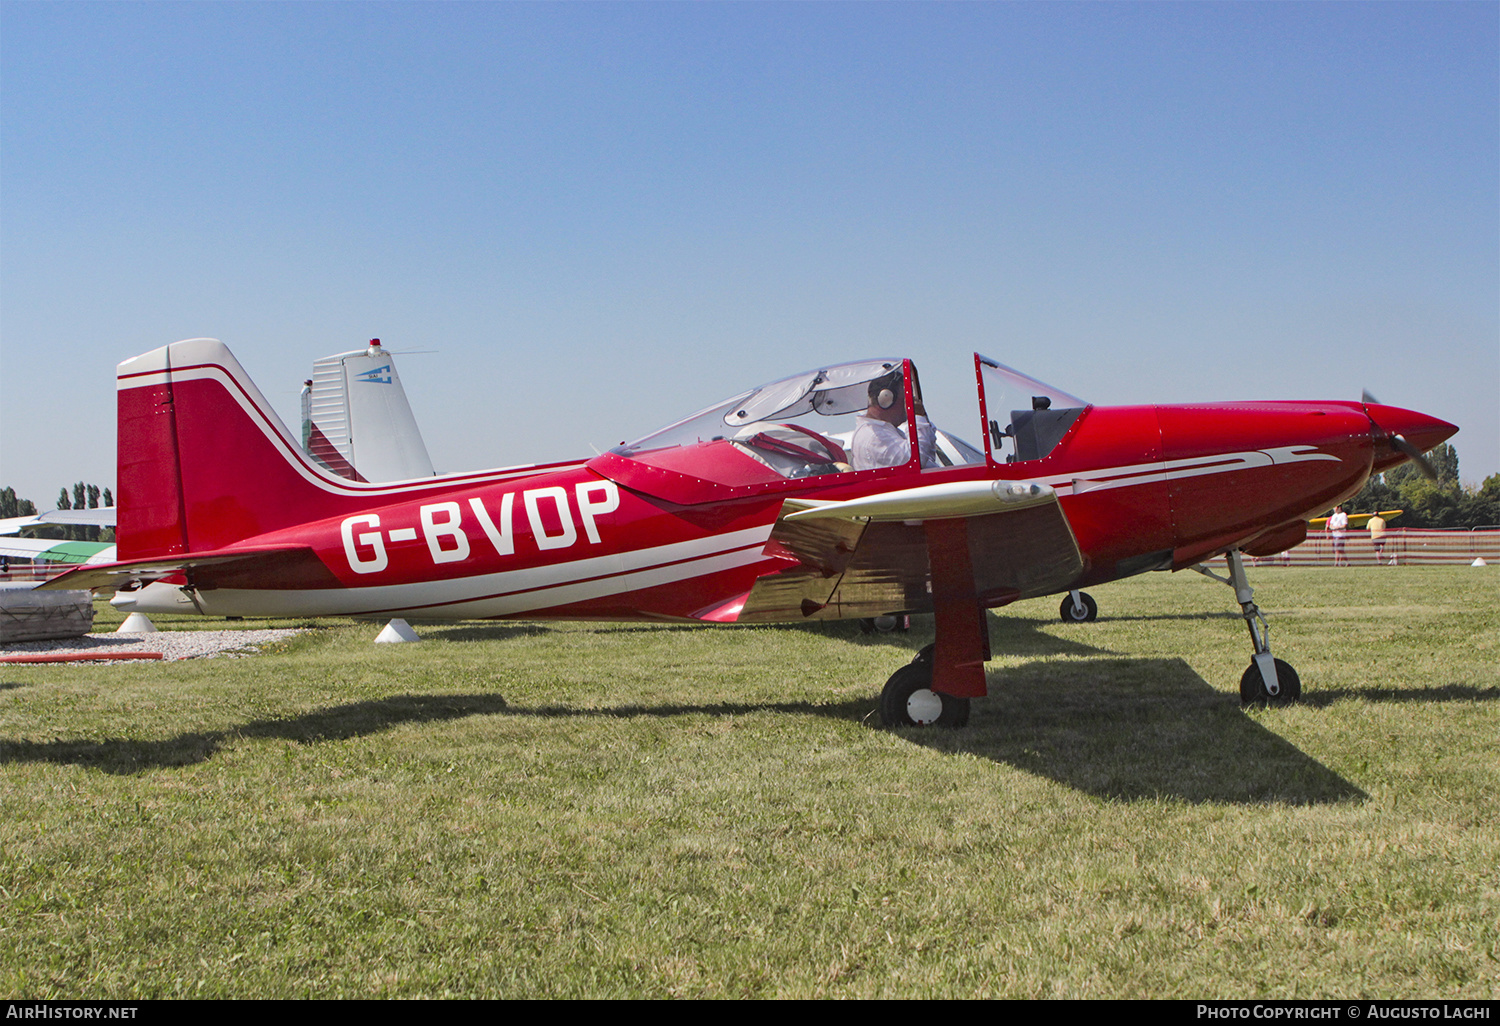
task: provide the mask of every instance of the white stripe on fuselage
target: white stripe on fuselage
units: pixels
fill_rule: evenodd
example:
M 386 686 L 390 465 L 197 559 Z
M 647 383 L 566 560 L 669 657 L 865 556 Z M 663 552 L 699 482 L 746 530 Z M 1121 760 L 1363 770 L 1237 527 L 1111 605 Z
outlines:
M 213 615 L 393 615 L 408 614 L 457 618 L 501 616 L 611 596 L 742 567 L 767 559 L 763 552 L 771 524 L 710 537 L 549 565 L 470 577 L 345 589 L 276 590 L 214 589 L 197 593 L 204 612 Z M 181 607 L 178 587 L 158 583 L 143 590 L 135 606 L 144 611 L 178 611 Z M 167 589 L 148 598 L 146 590 Z M 155 601 L 168 603 L 158 610 Z
M 1232 472 L 1259 467 L 1311 461 L 1340 461 L 1339 457 L 1318 451 L 1312 445 L 1293 445 L 1260 450 L 1246 451 L 1083 471 L 1039 479 L 1064 494 L 1074 494 Z

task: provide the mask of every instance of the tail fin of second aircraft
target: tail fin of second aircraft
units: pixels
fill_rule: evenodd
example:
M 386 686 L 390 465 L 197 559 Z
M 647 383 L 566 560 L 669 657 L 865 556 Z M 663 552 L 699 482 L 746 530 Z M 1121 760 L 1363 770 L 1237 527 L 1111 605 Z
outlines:
M 384 350 L 376 338 L 364 349 L 328 356 L 314 362 L 314 373 L 303 391 L 302 428 L 304 450 L 326 469 L 349 480 L 377 482 L 433 477 L 434 470 L 405 393 L 392 355 Z
M 217 549 L 254 536 L 366 506 L 381 493 L 395 494 L 399 489 L 363 486 L 329 473 L 307 456 L 225 345 L 214 339 L 195 339 L 176 343 L 121 363 L 118 368 L 118 553 L 122 562 Z

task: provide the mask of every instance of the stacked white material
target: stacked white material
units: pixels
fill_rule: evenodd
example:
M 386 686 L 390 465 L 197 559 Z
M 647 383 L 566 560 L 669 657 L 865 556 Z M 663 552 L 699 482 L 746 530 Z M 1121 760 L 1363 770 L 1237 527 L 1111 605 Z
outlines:
M 92 625 L 94 611 L 91 593 L 86 590 L 35 591 L 35 583 L 0 584 L 0 644 L 28 641 L 80 637 L 88 633 Z

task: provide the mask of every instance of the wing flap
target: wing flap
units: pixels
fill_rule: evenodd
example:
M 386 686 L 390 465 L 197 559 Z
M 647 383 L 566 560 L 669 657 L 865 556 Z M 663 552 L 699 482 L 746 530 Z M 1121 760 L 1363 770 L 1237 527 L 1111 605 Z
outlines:
M 785 620 L 803 616 L 809 607 L 822 607 L 830 601 L 832 594 L 854 557 L 866 532 L 875 526 L 859 520 L 837 519 L 798 521 L 789 519 L 788 514 L 807 507 L 805 503 L 790 500 L 783 504 L 781 515 L 764 549 L 767 555 L 798 560 L 798 565 L 781 572 L 766 575 L 757 581 L 736 619 L 746 621 L 746 609 L 754 609 L 751 620 Z
M 976 592 L 984 606 L 994 606 L 1018 599 L 1036 597 L 1065 590 L 1084 572 L 1085 562 L 1067 519 L 1054 495 L 1050 503 L 1018 510 L 1013 513 L 976 518 L 969 521 L 969 541 L 974 570 Z

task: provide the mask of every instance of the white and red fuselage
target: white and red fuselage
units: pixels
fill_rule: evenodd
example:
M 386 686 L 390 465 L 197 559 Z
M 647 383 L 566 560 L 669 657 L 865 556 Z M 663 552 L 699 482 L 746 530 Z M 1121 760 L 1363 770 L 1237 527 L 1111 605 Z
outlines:
M 375 484 L 334 477 L 297 446 L 226 347 L 210 339 L 169 345 L 119 367 L 119 566 L 184 567 L 119 597 L 124 608 L 224 615 L 361 615 L 412 618 L 547 618 L 735 621 L 759 578 L 796 568 L 798 558 L 770 542 L 788 499 L 840 500 L 952 482 L 1024 480 L 1053 488 L 1082 557 L 1082 572 L 1061 591 L 1157 568 L 1183 568 L 1230 548 L 1265 554 L 1292 546 L 1305 535 L 1305 520 L 1357 492 L 1369 475 L 1404 459 L 1385 440 L 1397 432 L 1423 450 L 1452 435 L 1454 426 L 1418 413 L 1354 402 L 1263 402 L 1084 408 L 1046 455 L 1036 459 L 923 468 L 916 464 L 784 478 L 727 437 L 574 462 Z M 1001 605 L 1016 594 L 978 595 L 980 605 Z

